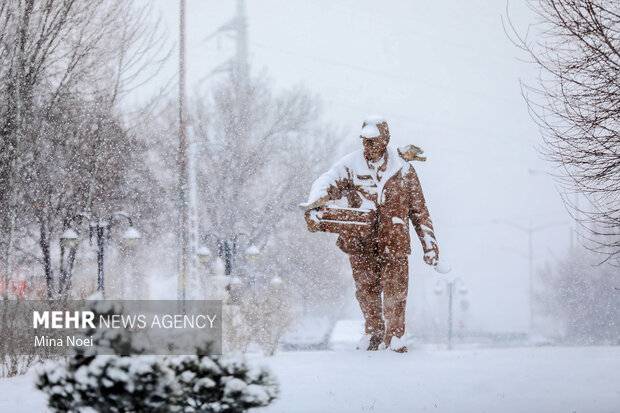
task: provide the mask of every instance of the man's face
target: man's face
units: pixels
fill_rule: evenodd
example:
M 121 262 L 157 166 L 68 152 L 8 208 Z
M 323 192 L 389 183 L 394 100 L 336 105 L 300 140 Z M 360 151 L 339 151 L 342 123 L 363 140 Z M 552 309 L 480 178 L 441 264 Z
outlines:
M 364 154 L 365 158 L 370 161 L 375 162 L 379 160 L 383 155 L 389 142 L 389 135 L 383 134 L 381 136 L 373 139 L 363 138 Z

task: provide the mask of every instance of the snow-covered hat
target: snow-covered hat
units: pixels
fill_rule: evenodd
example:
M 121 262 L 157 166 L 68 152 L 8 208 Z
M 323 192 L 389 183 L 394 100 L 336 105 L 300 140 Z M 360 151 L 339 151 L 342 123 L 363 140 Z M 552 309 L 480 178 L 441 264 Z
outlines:
M 383 116 L 377 115 L 370 115 L 365 118 L 363 122 L 362 129 L 360 136 L 361 138 L 372 139 L 380 137 L 383 133 L 389 136 L 389 130 L 387 122 Z

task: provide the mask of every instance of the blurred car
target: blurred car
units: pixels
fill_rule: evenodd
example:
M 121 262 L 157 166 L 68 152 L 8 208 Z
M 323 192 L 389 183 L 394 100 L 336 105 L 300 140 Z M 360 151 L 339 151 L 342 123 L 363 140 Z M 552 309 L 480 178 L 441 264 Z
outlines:
M 280 341 L 280 348 L 285 351 L 323 350 L 327 349 L 328 341 L 332 327 L 332 322 L 326 317 L 302 317 L 293 327 L 293 329 L 283 335 Z
M 342 319 L 344 320 L 339 320 L 335 323 L 330 335 L 328 345 L 328 349 L 337 351 L 348 350 L 355 350 L 364 333 L 364 321 L 361 319 Z

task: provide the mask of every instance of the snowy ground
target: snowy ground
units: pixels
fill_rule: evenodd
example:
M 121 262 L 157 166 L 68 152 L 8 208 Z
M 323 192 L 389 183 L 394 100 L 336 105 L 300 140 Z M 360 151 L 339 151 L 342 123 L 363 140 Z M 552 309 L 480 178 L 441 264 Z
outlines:
M 264 411 L 272 412 L 463 412 L 620 412 L 620 348 L 569 348 L 528 348 L 487 349 L 442 351 L 413 351 L 404 355 L 387 352 L 372 353 L 346 352 L 285 353 L 267 361 L 282 383 L 281 400 Z
M 444 351 L 414 350 L 404 355 L 387 352 L 370 353 L 345 351 L 281 353 L 271 358 L 252 356 L 252 361 L 269 364 L 281 383 L 281 399 L 268 408 L 260 410 L 261 413 L 324 412 L 549 412 L 620 412 L 620 347 L 532 347 L 526 348 L 486 349 Z M 0 411 L 10 413 L 44 412 L 45 401 L 43 395 L 32 388 L 33 377 L 31 373 L 25 376 L 9 379 L 0 379 Z

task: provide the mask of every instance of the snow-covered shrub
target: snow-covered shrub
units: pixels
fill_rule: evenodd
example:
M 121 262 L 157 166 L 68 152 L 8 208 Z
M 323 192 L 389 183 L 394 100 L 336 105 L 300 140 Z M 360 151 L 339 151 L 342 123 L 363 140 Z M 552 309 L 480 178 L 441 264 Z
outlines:
M 102 355 L 90 358 L 76 356 L 67 364 L 58 363 L 48 364 L 40 370 L 36 384 L 38 388 L 48 394 L 48 406 L 55 412 L 78 412 L 88 407 L 98 412 L 134 412 L 139 411 L 168 412 L 168 396 L 175 392 L 174 378 L 169 370 L 161 362 L 161 358 L 153 356 L 133 356 L 123 357 Z
M 33 346 L 32 332 L 30 328 L 32 321 L 32 312 L 33 306 L 32 302 L 20 300 L 9 300 L 2 303 L 0 311 L 0 377 L 10 377 L 23 374 L 34 364 L 50 359 L 58 358 L 59 354 L 55 349 Z M 47 336 L 52 339 L 61 337 L 62 329 L 50 329 Z M 56 301 L 50 301 L 47 306 L 52 310 L 62 309 L 62 304 Z
M 90 407 L 99 412 L 202 412 L 239 413 L 254 407 L 267 406 L 278 396 L 278 386 L 274 376 L 265 367 L 251 367 L 241 355 L 225 356 L 194 356 L 168 357 L 146 356 L 117 356 L 75 357 L 67 363 L 49 363 L 39 370 L 36 387 L 48 394 L 48 405 L 54 412 L 79 412 Z
M 40 369 L 36 385 L 41 390 L 48 394 L 48 405 L 52 410 L 60 412 L 76 412 L 88 407 L 100 412 L 157 411 L 166 411 L 166 398 L 173 390 L 173 380 L 172 373 L 161 361 L 161 357 L 149 356 L 138 356 L 142 351 L 141 347 L 136 345 L 131 334 L 122 329 L 98 329 L 86 328 L 79 333 L 86 337 L 93 337 L 94 347 L 73 347 L 74 356 L 70 357 L 66 363 L 49 363 Z M 123 312 L 118 303 L 99 301 L 91 301 L 87 306 L 96 316 L 118 314 Z
M 293 302 L 288 295 L 277 289 L 272 288 L 270 285 L 263 285 L 254 291 L 246 294 L 245 299 L 241 306 L 241 311 L 247 323 L 247 329 L 253 341 L 257 343 L 266 355 L 270 356 L 274 354 L 279 344 L 281 337 L 293 323 L 298 316 Z
M 99 354 L 108 355 L 123 355 L 128 356 L 142 354 L 144 348 L 139 341 L 125 329 L 99 328 L 93 328 L 87 327 L 79 331 L 79 335 L 86 338 L 92 337 L 94 345 L 86 347 L 73 347 L 73 353 L 79 356 L 92 357 Z M 92 311 L 95 315 L 95 319 L 99 319 L 101 316 L 108 319 L 123 312 L 122 306 L 117 302 L 105 301 L 97 299 L 87 303 L 88 310 Z M 93 297 L 99 298 L 97 295 Z
M 223 305 L 222 312 L 222 349 L 224 353 L 241 352 L 246 352 L 253 339 L 253 332 L 249 327 L 248 323 L 243 314 L 239 305 Z
M 95 345 L 91 348 L 122 355 L 105 355 L 79 348 L 75 349 L 76 354 L 63 363 L 48 363 L 41 368 L 35 385 L 48 395 L 48 406 L 55 412 L 79 412 L 89 408 L 102 412 L 208 412 L 231 413 L 243 412 L 250 408 L 269 405 L 276 397 L 278 392 L 277 380 L 264 368 L 251 368 L 241 356 L 207 356 L 211 343 L 207 343 L 197 350 L 197 355 L 168 357 L 140 355 L 142 348 L 133 342 L 132 335 L 122 330 L 85 331 L 92 337 Z M 99 303 L 91 308 L 96 314 L 119 313 L 119 309 Z
M 278 386 L 274 376 L 264 367 L 250 367 L 241 354 L 221 356 L 186 356 L 169 358 L 166 363 L 174 372 L 178 394 L 175 407 L 184 412 L 213 412 L 232 413 L 243 412 L 251 408 L 269 405 L 278 395 Z

